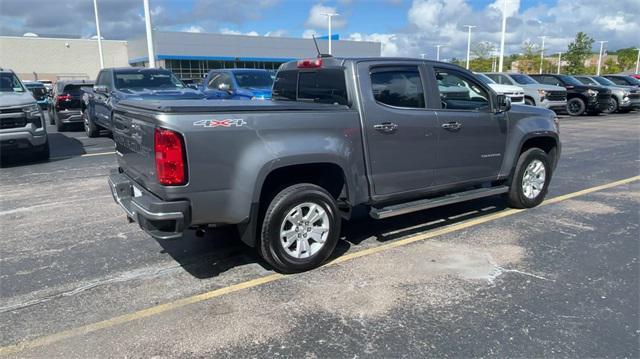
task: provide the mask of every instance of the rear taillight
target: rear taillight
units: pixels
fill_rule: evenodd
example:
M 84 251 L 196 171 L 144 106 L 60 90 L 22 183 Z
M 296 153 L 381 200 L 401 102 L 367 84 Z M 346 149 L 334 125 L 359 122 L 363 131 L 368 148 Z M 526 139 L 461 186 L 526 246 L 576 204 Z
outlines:
M 154 138 L 155 160 L 156 164 L 157 176 L 159 183 L 163 185 L 183 185 L 187 183 L 185 156 L 184 155 L 184 143 L 181 135 L 173 131 L 161 128 L 156 128 Z
M 297 68 L 321 68 L 323 63 L 322 58 L 317 58 L 315 59 L 307 59 L 299 60 L 297 63 Z
M 57 96 L 57 100 L 58 102 L 65 101 L 70 101 L 72 100 L 72 96 L 69 94 L 62 94 Z

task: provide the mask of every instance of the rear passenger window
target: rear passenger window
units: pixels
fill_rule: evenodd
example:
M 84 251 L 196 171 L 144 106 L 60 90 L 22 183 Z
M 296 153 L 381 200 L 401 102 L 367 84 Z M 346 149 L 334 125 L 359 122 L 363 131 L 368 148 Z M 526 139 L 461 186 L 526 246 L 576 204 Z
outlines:
M 419 70 L 417 66 L 408 66 L 405 67 L 374 68 L 371 72 L 371 77 L 373 96 L 378 103 L 395 107 L 408 108 L 425 108 L 425 103 L 424 92 Z
M 442 108 L 450 110 L 488 111 L 490 107 L 489 93 L 475 81 L 455 71 L 440 69 L 435 69 Z
M 347 105 L 347 97 L 344 73 L 344 70 L 338 70 L 326 69 L 326 70 L 307 72 L 299 72 L 298 85 L 298 100 L 306 100 L 318 103 Z

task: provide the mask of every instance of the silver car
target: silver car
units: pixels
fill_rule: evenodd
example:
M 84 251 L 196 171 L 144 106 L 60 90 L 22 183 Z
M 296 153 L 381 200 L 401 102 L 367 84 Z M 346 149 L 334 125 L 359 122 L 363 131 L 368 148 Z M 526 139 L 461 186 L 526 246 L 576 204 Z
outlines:
M 524 74 L 512 73 L 484 73 L 498 84 L 513 85 L 522 87 L 525 93 L 525 103 L 528 105 L 541 107 L 556 111 L 566 111 L 567 99 L 567 93 L 565 88 L 551 85 L 541 84 L 529 76 Z
M 49 144 L 43 114 L 31 92 L 27 90 L 23 84 L 13 71 L 0 68 L 0 141 L 1 151 L 3 156 L 14 151 L 30 151 L 37 159 L 49 159 Z
M 611 101 L 608 108 L 604 113 L 624 112 L 628 112 L 635 108 L 640 108 L 640 90 L 631 86 L 618 85 L 606 78 L 601 76 L 573 76 L 585 85 L 594 85 L 607 87 L 612 93 Z

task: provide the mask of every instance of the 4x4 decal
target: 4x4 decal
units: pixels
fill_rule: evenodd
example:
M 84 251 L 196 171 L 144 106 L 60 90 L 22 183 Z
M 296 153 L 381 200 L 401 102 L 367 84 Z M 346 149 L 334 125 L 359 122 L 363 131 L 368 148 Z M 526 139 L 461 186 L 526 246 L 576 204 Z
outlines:
M 195 126 L 199 126 L 212 128 L 221 127 L 225 127 L 227 128 L 232 126 L 239 127 L 243 127 L 247 122 L 242 119 L 224 119 L 222 120 L 203 120 L 197 121 L 192 124 Z

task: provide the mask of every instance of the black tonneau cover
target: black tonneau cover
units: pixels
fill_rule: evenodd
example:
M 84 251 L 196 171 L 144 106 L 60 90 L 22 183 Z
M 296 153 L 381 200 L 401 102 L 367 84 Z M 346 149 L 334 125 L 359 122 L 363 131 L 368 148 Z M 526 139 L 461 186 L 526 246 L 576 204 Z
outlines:
M 240 112 L 263 111 L 310 111 L 349 110 L 349 106 L 339 105 L 311 103 L 291 101 L 233 100 L 126 100 L 120 102 L 118 107 L 139 109 L 157 112 L 170 113 L 218 112 Z

